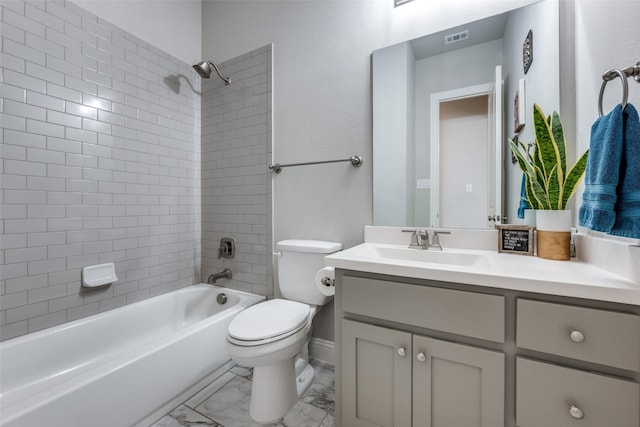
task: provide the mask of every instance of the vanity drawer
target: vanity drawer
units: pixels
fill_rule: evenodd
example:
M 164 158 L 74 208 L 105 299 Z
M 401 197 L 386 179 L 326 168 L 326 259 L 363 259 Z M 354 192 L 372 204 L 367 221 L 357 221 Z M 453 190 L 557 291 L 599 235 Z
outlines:
M 640 371 L 640 316 L 604 310 L 578 307 L 561 304 L 519 299 L 517 305 L 517 343 L 518 347 L 611 366 L 634 371 Z
M 590 427 L 638 427 L 640 423 L 640 384 L 625 380 L 557 366 L 521 358 L 517 359 L 517 387 L 516 398 L 517 402 L 516 415 L 518 427 L 567 427 L 571 426 Z
M 505 313 L 504 298 L 500 296 L 387 281 L 346 276 L 342 276 L 342 309 L 347 312 L 398 322 L 410 325 L 502 343 L 505 335 Z

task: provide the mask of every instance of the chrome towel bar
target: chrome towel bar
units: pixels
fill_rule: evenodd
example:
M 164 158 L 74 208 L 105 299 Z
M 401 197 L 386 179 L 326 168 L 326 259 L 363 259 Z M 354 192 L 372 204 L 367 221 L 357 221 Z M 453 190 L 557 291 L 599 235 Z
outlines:
M 328 163 L 345 162 L 351 162 L 352 166 L 356 167 L 360 167 L 363 161 L 361 156 L 352 156 L 346 159 L 332 160 L 321 161 L 309 162 L 293 163 L 289 164 L 273 164 L 268 166 L 268 168 L 278 174 L 282 171 L 282 168 L 296 166 L 302 166 L 320 164 Z

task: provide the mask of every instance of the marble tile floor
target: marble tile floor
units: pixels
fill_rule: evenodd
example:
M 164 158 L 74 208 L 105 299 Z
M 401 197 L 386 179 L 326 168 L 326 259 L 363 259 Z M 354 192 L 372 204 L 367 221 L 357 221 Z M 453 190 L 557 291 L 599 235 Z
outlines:
M 252 369 L 238 365 L 235 366 L 198 392 L 150 427 L 187 427 L 200 426 L 223 427 L 260 427 L 261 425 L 253 422 L 249 415 L 249 408 L 252 379 Z M 334 389 L 335 379 L 333 366 L 320 361 L 311 360 L 315 372 L 314 380 L 309 389 L 281 422 L 269 425 L 273 427 L 334 427 Z

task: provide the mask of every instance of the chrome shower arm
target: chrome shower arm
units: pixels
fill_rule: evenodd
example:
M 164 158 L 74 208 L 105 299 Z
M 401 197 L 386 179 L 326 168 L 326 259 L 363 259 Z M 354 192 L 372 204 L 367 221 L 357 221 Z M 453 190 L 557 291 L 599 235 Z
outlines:
M 229 85 L 231 82 L 229 77 L 227 77 L 223 76 L 216 65 L 216 64 L 211 61 L 207 61 L 208 64 L 212 66 L 220 78 L 224 81 L 225 81 L 225 85 Z

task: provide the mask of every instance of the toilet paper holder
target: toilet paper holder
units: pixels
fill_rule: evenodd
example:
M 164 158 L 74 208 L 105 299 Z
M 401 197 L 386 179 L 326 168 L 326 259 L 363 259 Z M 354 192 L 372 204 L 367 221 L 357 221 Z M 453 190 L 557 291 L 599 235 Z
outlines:
M 316 272 L 315 279 L 314 278 L 317 289 L 324 295 L 327 296 L 333 296 L 335 292 L 335 269 L 332 267 L 324 267 Z
M 334 286 L 335 284 L 335 280 L 330 278 L 331 277 L 324 277 L 321 279 L 321 283 L 325 286 L 329 287 L 330 286 Z

